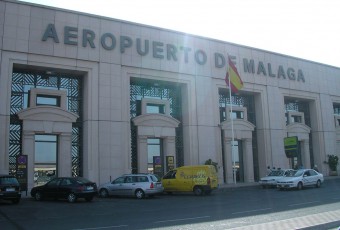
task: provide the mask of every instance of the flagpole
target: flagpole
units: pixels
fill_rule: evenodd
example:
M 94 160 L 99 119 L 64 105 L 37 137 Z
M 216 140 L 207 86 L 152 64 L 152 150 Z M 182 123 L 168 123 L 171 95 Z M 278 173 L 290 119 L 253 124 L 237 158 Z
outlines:
M 236 166 L 234 152 L 234 138 L 233 121 L 233 112 L 232 105 L 231 88 L 230 75 L 229 71 L 230 67 L 228 67 L 228 79 L 230 103 L 230 113 L 231 125 L 232 141 L 231 150 L 233 165 L 233 176 L 234 184 L 236 184 Z M 229 56 L 228 54 L 228 58 L 229 60 Z

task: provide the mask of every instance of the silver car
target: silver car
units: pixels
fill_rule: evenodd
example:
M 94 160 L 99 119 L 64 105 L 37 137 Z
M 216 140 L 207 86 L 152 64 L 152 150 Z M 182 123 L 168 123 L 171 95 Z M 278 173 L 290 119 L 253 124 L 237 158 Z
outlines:
M 147 196 L 153 196 L 162 193 L 164 189 L 161 182 L 156 175 L 152 174 L 126 174 L 117 178 L 111 182 L 100 185 L 98 190 L 100 197 L 117 196 L 133 196 L 137 198 L 137 199 L 141 199 Z

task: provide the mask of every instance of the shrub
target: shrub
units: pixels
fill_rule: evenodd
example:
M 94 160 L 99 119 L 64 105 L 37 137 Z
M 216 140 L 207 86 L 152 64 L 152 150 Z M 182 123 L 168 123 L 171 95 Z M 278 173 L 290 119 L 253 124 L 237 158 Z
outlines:
M 339 157 L 335 155 L 327 155 L 328 157 L 328 161 L 326 163 L 328 164 L 331 171 L 335 171 L 337 170 L 338 160 L 339 162 Z

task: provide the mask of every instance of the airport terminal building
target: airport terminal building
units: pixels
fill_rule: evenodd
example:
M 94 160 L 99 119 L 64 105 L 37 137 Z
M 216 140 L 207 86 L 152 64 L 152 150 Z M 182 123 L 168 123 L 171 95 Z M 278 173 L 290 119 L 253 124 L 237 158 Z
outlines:
M 0 1 L 0 174 L 9 173 L 16 175 L 24 171 L 29 189 L 53 176 L 84 176 L 100 184 L 125 173 L 153 172 L 161 175 L 171 168 L 186 165 L 204 164 L 209 159 L 217 163 L 220 184 L 233 183 L 253 182 L 265 175 L 268 166 L 277 168 L 312 167 L 316 164 L 323 175 L 329 175 L 330 171 L 326 163 L 328 154 L 340 155 L 340 69 L 330 66 L 258 49 L 164 29 L 88 14 L 10 0 Z M 239 92 L 230 94 L 225 78 L 228 67 L 228 56 L 232 59 L 245 85 Z M 286 154 L 284 140 L 288 137 L 296 138 L 296 154 Z

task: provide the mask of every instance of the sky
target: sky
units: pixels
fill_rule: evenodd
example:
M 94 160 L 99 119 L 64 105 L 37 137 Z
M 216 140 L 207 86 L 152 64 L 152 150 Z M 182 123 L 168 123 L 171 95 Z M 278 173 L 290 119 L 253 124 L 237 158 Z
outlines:
M 340 12 L 340 0 L 334 0 L 94 0 L 21 0 L 29 2 L 98 15 L 163 28 L 237 44 L 300 58 L 333 66 L 340 68 Z

